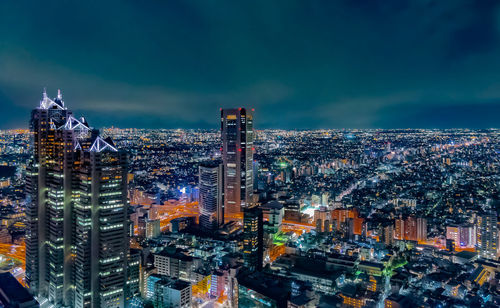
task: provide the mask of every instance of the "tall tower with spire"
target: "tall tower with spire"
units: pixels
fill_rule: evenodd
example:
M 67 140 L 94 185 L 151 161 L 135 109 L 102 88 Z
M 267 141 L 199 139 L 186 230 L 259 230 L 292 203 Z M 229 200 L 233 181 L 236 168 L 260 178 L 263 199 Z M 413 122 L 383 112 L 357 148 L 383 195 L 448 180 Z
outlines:
M 56 306 L 79 307 L 124 307 L 124 288 L 126 281 L 126 264 L 128 248 L 127 227 L 127 158 L 125 153 L 118 150 L 111 139 L 101 139 L 98 130 L 92 129 L 84 119 L 75 118 L 72 112 L 66 108 L 60 90 L 56 99 L 50 99 L 44 89 L 40 105 L 32 111 L 30 126 L 33 136 L 33 154 L 27 168 L 27 189 L 26 282 L 31 292 L 39 298 L 42 303 L 47 302 Z

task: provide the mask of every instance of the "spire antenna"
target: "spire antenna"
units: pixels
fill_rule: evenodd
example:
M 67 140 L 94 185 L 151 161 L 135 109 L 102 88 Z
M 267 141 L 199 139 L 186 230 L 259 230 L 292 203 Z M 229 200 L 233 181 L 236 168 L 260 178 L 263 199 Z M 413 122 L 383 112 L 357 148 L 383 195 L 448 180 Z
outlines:
M 60 100 L 62 100 L 62 96 L 61 91 L 62 90 L 58 89 L 58 93 L 57 98 Z
M 43 98 L 46 98 L 47 96 L 46 87 L 44 87 L 43 90 Z

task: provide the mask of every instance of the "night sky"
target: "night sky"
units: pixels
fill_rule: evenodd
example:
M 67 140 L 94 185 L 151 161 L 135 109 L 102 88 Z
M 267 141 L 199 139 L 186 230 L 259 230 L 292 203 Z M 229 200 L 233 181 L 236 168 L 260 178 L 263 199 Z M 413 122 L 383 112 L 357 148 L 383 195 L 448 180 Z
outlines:
M 62 89 L 65 102 L 78 116 L 85 115 L 92 126 L 160 128 L 219 128 L 219 107 L 252 107 L 256 109 L 256 128 L 451 128 L 458 127 L 479 128 L 500 127 L 500 1 L 478 0 L 328 0 L 189 1 L 40 1 L 2 0 L 0 7 L 0 128 L 27 127 L 30 110 L 38 105 L 44 86 L 51 97 L 56 96 L 58 88 Z

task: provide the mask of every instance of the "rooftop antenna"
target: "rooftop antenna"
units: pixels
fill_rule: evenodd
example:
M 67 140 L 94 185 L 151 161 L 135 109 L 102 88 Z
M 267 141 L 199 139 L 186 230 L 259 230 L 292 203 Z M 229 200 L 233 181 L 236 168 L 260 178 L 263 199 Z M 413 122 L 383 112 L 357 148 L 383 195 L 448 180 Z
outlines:
M 57 98 L 60 100 L 62 100 L 62 96 L 61 91 L 62 90 L 58 89 L 58 93 Z
M 44 99 L 47 98 L 46 87 L 44 87 L 43 90 L 43 97 Z

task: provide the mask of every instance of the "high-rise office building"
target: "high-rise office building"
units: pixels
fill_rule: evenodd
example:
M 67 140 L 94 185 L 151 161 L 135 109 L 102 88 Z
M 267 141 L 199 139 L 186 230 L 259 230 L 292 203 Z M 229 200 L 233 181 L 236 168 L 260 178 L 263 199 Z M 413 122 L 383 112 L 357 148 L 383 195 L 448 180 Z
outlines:
M 478 216 L 478 239 L 477 239 L 480 256 L 484 258 L 496 259 L 497 253 L 498 235 L 497 216 L 497 212 L 491 211 Z
M 263 228 L 263 215 L 262 210 L 258 207 L 252 207 L 250 208 L 245 208 L 243 212 L 244 213 L 243 222 L 243 247 L 244 266 L 253 271 L 262 269 L 263 261 Z
M 48 297 L 49 293 L 49 285 L 53 286 L 51 290 L 60 292 L 53 292 L 52 298 L 57 297 L 57 301 L 62 303 L 62 292 L 69 289 L 71 272 L 68 267 L 64 265 L 70 246 L 61 235 L 64 229 L 70 228 L 71 219 L 64 221 L 69 215 L 64 215 L 63 211 L 71 193 L 71 183 L 67 183 L 70 170 L 65 162 L 66 150 L 73 150 L 61 148 L 66 146 L 61 131 L 57 131 L 56 127 L 64 127 L 72 113 L 64 107 L 61 94 L 54 100 L 49 99 L 45 91 L 39 107 L 32 111 L 30 127 L 33 134 L 33 155 L 27 166 L 26 188 L 28 200 L 26 214 L 27 219 L 26 242 L 26 282 L 33 294 Z M 56 183 L 63 181 L 59 190 L 57 190 Z M 55 261 L 59 261 L 56 268 Z
M 244 208 L 249 207 L 253 196 L 253 154 L 254 150 L 253 143 L 254 139 L 253 122 L 253 111 L 242 108 L 236 109 L 221 109 L 221 116 L 222 155 L 224 168 L 224 212 L 226 216 L 236 213 L 240 213 Z
M 27 196 L 29 200 L 26 213 L 27 221 L 26 244 L 26 282 L 31 292 L 39 297 L 42 303 L 46 301 L 56 306 L 81 307 L 123 307 L 128 245 L 127 182 L 127 158 L 125 152 L 118 151 L 109 137 L 105 140 L 100 137 L 98 131 L 90 128 L 84 118 L 76 119 L 65 106 L 60 91 L 55 99 L 49 99 L 45 91 L 39 107 L 33 110 L 30 126 L 34 136 L 33 155 L 27 167 Z
M 214 232 L 218 227 L 224 223 L 223 202 L 222 189 L 223 191 L 223 165 L 217 161 L 211 161 L 200 164 L 199 169 L 199 200 L 200 216 L 199 220 L 201 229 L 205 232 Z
M 124 307 L 124 289 L 127 279 L 128 235 L 127 202 L 127 177 L 126 154 L 116 150 L 112 144 L 97 137 L 89 151 L 81 151 L 80 165 L 76 174 L 76 179 L 79 186 L 74 189 L 75 245 L 74 275 L 75 281 L 75 307 Z

